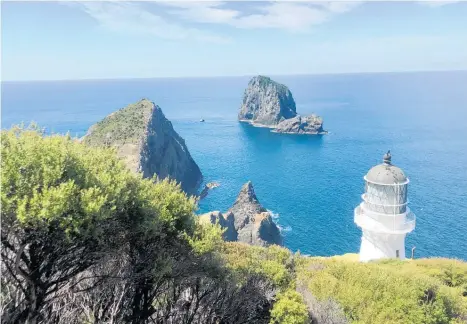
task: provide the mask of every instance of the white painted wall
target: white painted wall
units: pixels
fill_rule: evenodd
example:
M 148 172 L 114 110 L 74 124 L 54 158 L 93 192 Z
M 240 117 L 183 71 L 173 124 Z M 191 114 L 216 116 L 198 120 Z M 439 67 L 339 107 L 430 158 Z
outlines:
M 361 262 L 367 262 L 373 260 L 388 258 L 397 258 L 397 249 L 399 252 L 399 259 L 405 259 L 405 238 L 406 234 L 391 234 L 375 233 L 367 230 L 363 230 L 362 233 L 363 233 L 362 237 L 359 257 Z

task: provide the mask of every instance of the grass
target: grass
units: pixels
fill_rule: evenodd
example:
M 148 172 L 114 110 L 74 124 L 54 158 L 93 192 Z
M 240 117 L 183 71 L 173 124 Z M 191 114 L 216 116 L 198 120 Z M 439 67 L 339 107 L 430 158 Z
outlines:
M 84 140 L 86 144 L 97 146 L 104 146 L 112 144 L 120 145 L 126 143 L 136 144 L 142 136 L 145 130 L 152 111 L 153 104 L 148 100 L 144 99 L 134 104 L 131 104 L 113 113 L 106 117 L 101 121 L 94 125 L 90 135 L 86 136 Z
M 275 81 L 270 78 L 266 76 L 259 75 L 259 76 L 255 77 L 258 79 L 259 85 L 262 88 L 267 88 L 268 86 L 272 86 L 276 88 L 278 92 L 285 93 L 288 91 L 288 88 L 284 85 Z
M 349 320 L 353 323 L 464 323 L 467 318 L 467 300 L 466 296 L 467 264 L 458 260 L 442 259 L 425 259 L 401 261 L 397 260 L 389 260 L 367 263 L 360 263 L 348 256 L 325 258 L 302 258 L 297 273 L 297 280 L 305 285 L 312 294 L 319 300 L 333 299 L 340 304 Z
M 330 257 L 312 257 L 295 254 L 284 248 L 273 246 L 266 248 L 231 242 L 223 244 L 222 253 L 229 267 L 239 272 L 254 272 L 266 275 L 278 289 L 278 300 L 284 300 L 274 310 L 281 318 L 290 312 L 292 317 L 284 317 L 283 323 L 298 321 L 294 316 L 302 316 L 300 303 L 308 306 L 309 318 L 319 317 L 331 311 L 323 306 L 328 304 L 343 311 L 342 318 L 350 323 L 367 324 L 380 323 L 397 324 L 408 323 L 412 324 L 467 323 L 467 263 L 459 260 L 438 258 L 409 260 L 403 261 L 393 259 L 367 263 L 359 263 L 357 254 L 348 254 Z M 302 296 L 302 300 L 295 296 L 293 302 L 285 302 L 285 296 L 293 295 L 291 291 L 297 289 Z

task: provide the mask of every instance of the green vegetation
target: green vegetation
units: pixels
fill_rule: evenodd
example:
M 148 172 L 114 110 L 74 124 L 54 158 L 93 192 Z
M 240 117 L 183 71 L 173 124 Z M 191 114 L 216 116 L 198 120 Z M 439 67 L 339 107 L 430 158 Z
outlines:
M 44 136 L 35 126 L 27 129 L 17 127 L 8 131 L 2 131 L 1 174 L 2 187 L 1 198 L 2 207 L 1 250 L 2 263 L 1 290 L 1 320 L 6 323 L 207 323 L 269 322 L 270 305 L 268 280 L 261 275 L 247 276 L 239 283 L 217 254 L 221 230 L 216 227 L 201 227 L 194 218 L 195 202 L 186 196 L 174 182 L 145 179 L 127 170 L 112 149 L 91 148 L 67 136 Z
M 271 85 L 272 86 L 280 93 L 284 93 L 284 94 L 288 92 L 288 88 L 284 85 L 275 81 L 270 78 L 266 76 L 259 75 L 257 77 L 259 84 L 260 87 L 265 88 L 266 88 Z
M 242 243 L 224 243 L 222 250 L 222 255 L 226 260 L 229 267 L 243 276 L 251 272 L 263 275 L 270 279 L 275 286 L 280 289 L 287 289 L 293 282 L 293 273 L 294 261 L 293 254 L 287 249 L 275 245 L 266 249 L 258 246 L 252 246 Z
M 116 144 L 131 143 L 136 144 L 144 132 L 151 113 L 152 113 L 153 103 L 146 99 L 144 99 L 136 103 L 131 104 L 111 114 L 93 126 L 91 134 L 85 137 L 85 143 L 94 146 L 106 146 Z
M 467 318 L 467 303 L 465 281 L 467 277 L 467 264 L 456 260 L 438 259 L 426 259 L 405 261 L 391 260 L 364 264 L 337 258 L 303 258 L 298 273 L 298 281 L 306 286 L 313 295 L 319 300 L 331 298 L 338 302 L 342 307 L 348 319 L 354 323 L 463 323 Z
M 242 243 L 225 243 L 222 248 L 221 253 L 227 263 L 228 267 L 234 271 L 241 280 L 253 274 L 257 274 L 265 276 L 272 283 L 276 296 L 276 300 L 271 311 L 271 323 L 295 324 L 308 323 L 308 312 L 301 295 L 295 291 L 295 261 L 299 258 L 299 254 L 293 254 L 287 249 L 274 245 L 267 248 L 252 246 Z
M 253 273 L 263 274 L 273 282 L 276 289 L 276 300 L 271 311 L 271 323 L 308 323 L 312 320 L 317 323 L 464 323 L 467 319 L 467 263 L 461 261 L 448 259 L 424 259 L 403 261 L 395 260 L 388 260 L 364 264 L 358 262 L 354 255 L 346 255 L 341 257 L 321 258 L 304 257 L 297 254 L 292 254 L 289 250 L 275 246 L 267 248 L 255 247 L 237 243 L 226 243 L 222 252 L 230 267 L 242 275 Z
M 301 323 L 308 323 L 309 317 L 307 307 L 304 303 L 302 295 L 293 289 L 289 289 L 282 292 L 277 293 L 277 299 L 271 312 L 271 322 L 274 323 L 292 324 Z
M 376 323 L 465 323 L 467 319 L 467 263 L 451 259 L 388 260 L 364 264 L 356 262 L 354 254 L 328 258 L 306 257 L 277 246 L 265 248 L 221 241 L 222 231 L 219 226 L 199 223 L 194 216 L 195 202 L 186 196 L 175 183 L 166 180 L 158 182 L 130 172 L 117 157 L 114 149 L 92 147 L 66 136 L 45 136 L 34 126 L 29 128 L 17 127 L 1 133 L 1 186 L 2 221 L 1 236 L 1 316 L 4 323 L 207 323 L 313 324 Z

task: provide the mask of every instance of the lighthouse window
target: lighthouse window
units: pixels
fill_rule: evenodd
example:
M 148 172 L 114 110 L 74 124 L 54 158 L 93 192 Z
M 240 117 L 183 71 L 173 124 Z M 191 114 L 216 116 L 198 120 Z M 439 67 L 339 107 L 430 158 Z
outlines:
M 399 258 L 399 250 L 396 250 L 396 257 Z

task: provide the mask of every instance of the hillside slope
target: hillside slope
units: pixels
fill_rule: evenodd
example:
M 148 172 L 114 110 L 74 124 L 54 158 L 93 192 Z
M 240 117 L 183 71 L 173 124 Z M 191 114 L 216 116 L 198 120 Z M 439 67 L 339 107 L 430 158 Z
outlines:
M 356 262 L 355 255 L 348 255 L 332 257 L 308 257 L 292 253 L 287 249 L 274 246 L 268 248 L 254 247 L 238 243 L 226 243 L 223 252 L 228 264 L 241 273 L 248 271 L 265 274 L 275 283 L 282 294 L 288 294 L 287 311 L 280 318 L 282 323 L 320 323 L 467 323 L 467 263 L 459 260 L 437 258 L 408 260 L 404 261 L 390 260 L 367 263 Z M 307 310 L 307 318 L 300 316 L 299 304 L 305 305 Z M 297 313 L 293 319 L 287 317 L 290 313 L 290 309 L 296 309 Z M 299 293 L 299 298 L 291 298 L 292 291 Z M 274 306 L 277 314 L 280 304 L 280 299 Z M 289 305 L 294 302 L 298 305 Z
M 116 148 L 118 156 L 124 160 L 129 169 L 135 172 L 142 172 L 144 177 L 150 177 L 157 175 L 159 179 L 169 178 L 174 179 L 181 184 L 182 189 L 189 194 L 195 194 L 202 180 L 202 175 L 198 166 L 192 157 L 184 141 L 174 129 L 171 122 L 164 115 L 161 108 L 149 100 L 143 99 L 119 110 L 109 115 L 95 125 L 91 126 L 83 140 L 88 145 L 105 147 L 112 146 Z

